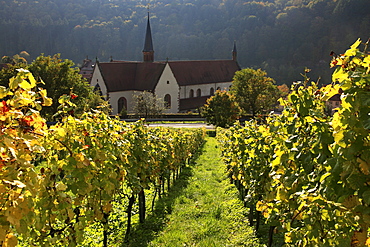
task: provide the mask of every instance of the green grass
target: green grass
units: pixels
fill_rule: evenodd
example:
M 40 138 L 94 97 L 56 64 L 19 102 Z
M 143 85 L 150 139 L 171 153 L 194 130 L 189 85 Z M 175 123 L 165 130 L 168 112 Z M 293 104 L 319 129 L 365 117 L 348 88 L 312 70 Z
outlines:
M 180 178 L 172 188 L 168 196 L 158 201 L 156 205 L 156 209 L 149 215 L 145 223 L 135 228 L 130 239 L 130 243 L 124 246 L 169 246 L 173 247 L 182 246 L 202 246 L 206 247 L 217 246 L 260 246 L 247 219 L 248 210 L 243 207 L 242 203 L 238 198 L 238 193 L 236 189 L 229 181 L 226 177 L 224 170 L 224 166 L 220 160 L 220 156 L 215 138 L 208 137 L 201 153 L 194 163 L 185 168 Z

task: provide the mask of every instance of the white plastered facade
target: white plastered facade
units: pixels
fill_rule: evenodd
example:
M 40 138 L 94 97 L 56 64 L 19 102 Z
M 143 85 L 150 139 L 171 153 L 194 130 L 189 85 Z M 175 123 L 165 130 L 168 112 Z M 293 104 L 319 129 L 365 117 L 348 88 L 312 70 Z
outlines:
M 179 86 L 175 77 L 168 63 L 166 65 L 155 89 L 155 95 L 159 98 L 163 99 L 164 100 L 166 95 L 170 95 L 171 102 L 169 108 L 165 110 L 165 113 L 177 113 L 179 110 Z
M 213 88 L 213 92 L 216 92 L 217 89 L 229 91 L 230 85 L 231 87 L 231 82 L 223 82 L 221 83 L 215 83 L 201 84 L 182 86 L 180 88 L 180 99 L 191 98 L 190 95 L 191 90 L 193 90 L 193 97 L 197 97 L 197 92 L 199 88 L 201 91 L 201 95 L 199 96 L 210 96 L 211 94 L 211 88 Z
M 90 84 L 94 89 L 98 84 L 99 86 L 103 97 L 107 99 L 109 97 L 107 87 L 105 83 L 101 73 L 99 69 L 94 69 L 94 70 L 91 82 L 90 83 Z

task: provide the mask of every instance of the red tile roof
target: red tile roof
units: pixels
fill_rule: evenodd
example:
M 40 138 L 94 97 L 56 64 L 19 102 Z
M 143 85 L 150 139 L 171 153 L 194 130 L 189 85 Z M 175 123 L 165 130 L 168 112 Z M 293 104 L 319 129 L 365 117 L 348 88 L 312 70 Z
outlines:
M 103 77 L 107 85 L 109 92 L 123 91 L 128 90 L 149 91 L 153 91 L 162 73 L 166 63 L 156 63 L 158 62 L 151 63 L 135 62 L 115 61 L 113 62 L 103 63 L 99 63 L 99 67 Z
M 195 97 L 191 98 L 180 99 L 179 106 L 179 110 L 181 111 L 185 111 L 190 110 L 197 109 L 205 104 L 206 104 L 207 99 L 212 96 L 203 96 L 199 97 Z
M 118 61 L 111 61 L 113 62 L 99 63 L 100 70 L 110 92 L 130 90 L 149 91 L 153 91 L 164 69 L 166 62 L 140 62 Z M 231 82 L 236 71 L 240 70 L 240 68 L 236 61 L 230 60 L 215 60 L 213 61 L 174 61 L 168 62 L 175 77 L 180 86 L 212 83 L 225 82 Z
M 221 82 L 231 82 L 236 71 L 241 70 L 237 62 L 232 60 L 214 60 L 212 61 L 174 61 L 168 62 L 174 74 L 176 79 L 180 86 L 189 85 L 203 84 Z

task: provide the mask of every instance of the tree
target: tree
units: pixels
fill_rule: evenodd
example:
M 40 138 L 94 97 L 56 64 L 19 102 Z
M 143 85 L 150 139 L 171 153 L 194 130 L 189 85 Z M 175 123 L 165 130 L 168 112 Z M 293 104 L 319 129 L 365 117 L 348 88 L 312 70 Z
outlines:
M 163 112 L 165 108 L 165 104 L 164 101 L 152 93 L 147 91 L 143 91 L 134 95 L 134 111 L 137 116 L 145 118 L 158 116 L 159 115 Z
M 238 117 L 240 110 L 235 100 L 235 97 L 226 91 L 217 90 L 214 96 L 210 97 L 205 105 L 201 109 L 201 115 L 206 118 L 207 122 L 223 128 L 231 126 L 235 121 Z
M 50 108 L 43 109 L 42 114 L 50 120 L 53 114 L 55 114 L 59 105 L 57 102 L 60 96 L 64 95 L 68 95 L 72 93 L 78 97 L 74 97 L 74 103 L 78 106 L 74 109 L 74 113 L 78 115 L 88 110 L 105 104 L 104 100 L 96 93 L 93 90 L 85 79 L 78 73 L 78 69 L 73 67 L 74 63 L 69 59 L 62 60 L 59 53 L 53 56 L 47 56 L 41 55 L 29 66 L 29 70 L 33 73 L 35 77 L 41 78 L 45 84 L 44 87 L 54 102 Z
M 43 81 L 44 85 L 40 86 L 47 90 L 49 97 L 53 99 L 53 104 L 48 107 L 44 107 L 41 112 L 41 115 L 49 121 L 53 120 L 52 116 L 56 113 L 59 106 L 58 99 L 63 95 L 69 95 L 73 93 L 73 102 L 76 106 L 73 110 L 74 114 L 78 115 L 88 110 L 102 106 L 107 106 L 106 102 L 97 94 L 93 90 L 84 78 L 78 73 L 78 69 L 73 67 L 74 63 L 69 60 L 62 60 L 59 53 L 53 56 L 47 56 L 41 55 L 29 65 L 22 63 L 10 64 L 5 68 L 0 71 L 0 85 L 7 87 L 10 78 L 16 75 L 16 69 L 23 68 L 31 71 L 32 73 L 38 81 Z M 108 112 L 108 108 L 106 107 L 104 111 Z
M 273 106 L 277 104 L 277 100 L 280 96 L 280 92 L 275 84 L 275 81 L 271 78 L 266 76 L 267 74 L 266 72 L 260 69 L 255 70 L 251 68 L 247 68 L 236 72 L 234 76 L 231 88 L 231 92 L 235 97 L 241 109 L 243 114 L 252 114 L 253 118 L 257 114 L 265 113 L 271 110 Z

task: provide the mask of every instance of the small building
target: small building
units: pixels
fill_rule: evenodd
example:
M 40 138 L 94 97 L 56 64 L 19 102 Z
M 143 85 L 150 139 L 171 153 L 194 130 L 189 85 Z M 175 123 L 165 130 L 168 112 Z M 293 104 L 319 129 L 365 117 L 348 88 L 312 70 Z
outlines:
M 336 108 L 340 107 L 341 103 L 341 93 L 337 94 L 331 97 L 326 103 L 326 107 L 329 114 L 332 115 L 334 114 Z
M 167 108 L 166 113 L 174 113 L 195 111 L 205 104 L 207 99 L 214 94 L 215 90 L 229 90 L 234 75 L 240 68 L 237 62 L 237 55 L 235 41 L 232 53 L 232 59 L 228 60 L 172 61 L 155 61 L 149 16 L 148 13 L 148 18 L 143 53 L 143 62 L 127 61 L 96 62 L 90 84 L 104 96 L 110 103 L 112 107 L 112 114 L 119 114 L 124 107 L 129 114 L 133 112 L 134 95 L 139 92 L 146 91 L 152 92 L 158 97 L 163 99 Z
M 82 66 L 80 68 L 80 73 L 84 79 L 85 77 L 87 81 L 90 82 L 92 77 L 95 65 L 95 62 L 88 58 L 84 59 Z

